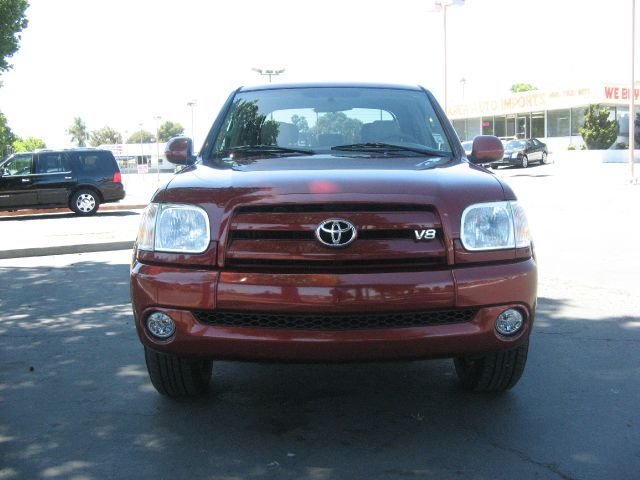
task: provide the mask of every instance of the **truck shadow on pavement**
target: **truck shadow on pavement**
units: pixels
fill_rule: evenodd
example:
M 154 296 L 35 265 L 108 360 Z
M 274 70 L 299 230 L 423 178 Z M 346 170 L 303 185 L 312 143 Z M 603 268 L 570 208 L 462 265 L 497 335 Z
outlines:
M 215 362 L 210 394 L 195 399 L 176 401 L 162 397 L 150 386 L 131 314 L 127 265 L 121 262 L 82 261 L 58 267 L 6 267 L 0 263 L 0 439 L 1 471 L 6 478 L 211 478 L 289 478 L 293 479 L 382 478 L 627 478 L 640 461 L 637 404 L 640 383 L 637 317 L 581 318 L 564 314 L 571 300 L 540 298 L 528 364 L 521 382 L 511 391 L 501 395 L 471 395 L 458 387 L 451 360 L 335 365 L 292 365 Z

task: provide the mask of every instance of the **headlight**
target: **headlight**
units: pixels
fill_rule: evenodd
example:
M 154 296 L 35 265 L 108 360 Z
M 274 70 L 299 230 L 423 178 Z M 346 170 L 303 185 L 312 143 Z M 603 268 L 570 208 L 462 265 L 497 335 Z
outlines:
M 505 202 L 495 202 L 471 205 L 464 210 L 461 223 L 461 240 L 464 248 L 471 251 L 492 250 L 529 247 L 531 241 L 528 223 L 524 211 L 518 202 L 511 201 Z
M 517 159 L 520 154 L 524 152 L 521 151 L 516 151 L 512 153 L 511 156 L 512 159 Z
M 174 204 L 159 204 L 151 203 L 144 212 L 138 234 L 138 249 L 149 251 L 174 252 L 179 253 L 203 253 L 208 247 L 210 243 L 210 231 L 207 213 L 200 207 L 190 205 Z

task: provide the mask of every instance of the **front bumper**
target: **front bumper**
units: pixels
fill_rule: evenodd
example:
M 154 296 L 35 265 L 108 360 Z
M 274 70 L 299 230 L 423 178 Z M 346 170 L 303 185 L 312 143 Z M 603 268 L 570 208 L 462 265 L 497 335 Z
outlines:
M 535 259 L 510 263 L 422 272 L 353 273 L 349 274 L 272 274 L 192 269 L 163 265 L 148 265 L 135 261 L 131 271 L 133 307 L 139 339 L 149 348 L 179 355 L 241 360 L 310 362 L 384 360 L 459 356 L 511 348 L 525 341 L 531 331 L 535 314 L 537 277 Z M 464 310 L 471 308 L 478 310 L 470 321 L 398 328 L 365 328 L 341 330 L 273 328 L 249 326 L 210 325 L 197 320 L 193 312 L 244 312 L 292 315 L 318 314 L 346 316 L 363 312 L 411 312 Z M 151 336 L 144 325 L 144 320 L 152 311 L 164 311 L 176 322 L 176 332 L 170 339 L 162 341 Z M 524 313 L 525 325 L 516 336 L 504 337 L 495 332 L 495 318 L 507 308 L 518 308 Z
M 509 155 L 504 157 L 500 160 L 489 163 L 492 165 L 499 166 L 516 166 L 520 165 L 522 160 L 522 156 L 519 156 L 515 158 L 513 158 Z

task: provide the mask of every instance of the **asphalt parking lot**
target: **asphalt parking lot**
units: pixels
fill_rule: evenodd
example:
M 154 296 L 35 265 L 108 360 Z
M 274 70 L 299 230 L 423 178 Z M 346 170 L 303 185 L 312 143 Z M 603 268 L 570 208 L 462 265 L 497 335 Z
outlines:
M 640 219 L 640 187 L 627 184 L 625 165 L 558 163 L 524 169 L 501 169 L 496 173 L 512 185 L 530 216 L 540 269 L 539 306 L 527 367 L 520 383 L 506 395 L 471 395 L 459 389 L 450 360 L 342 365 L 289 365 L 216 362 L 210 394 L 196 400 L 172 401 L 158 395 L 148 381 L 142 350 L 134 330 L 129 301 L 128 270 L 130 250 L 0 259 L 0 479 L 50 479 L 190 478 L 220 480 L 284 478 L 289 479 L 638 479 L 640 470 Z M 15 222 L 55 225 L 51 215 L 45 219 L 0 220 L 3 236 Z M 135 210 L 130 215 L 99 217 L 88 225 L 104 226 L 104 222 L 133 223 Z

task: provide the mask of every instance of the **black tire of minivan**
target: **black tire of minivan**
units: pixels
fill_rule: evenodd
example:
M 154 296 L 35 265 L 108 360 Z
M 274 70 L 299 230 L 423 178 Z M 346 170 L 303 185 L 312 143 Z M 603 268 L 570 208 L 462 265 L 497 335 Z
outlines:
M 94 190 L 87 189 L 80 189 L 71 196 L 70 207 L 76 214 L 83 216 L 90 216 L 95 214 L 99 208 L 100 202 L 99 197 Z
M 529 339 L 526 342 L 517 347 L 508 350 L 488 353 L 480 356 L 463 357 L 454 359 L 455 369 L 462 386 L 466 389 L 477 392 L 501 392 L 512 388 L 519 380 L 524 370 L 528 353 Z
M 181 357 L 175 355 L 157 352 L 145 347 L 145 358 L 150 380 L 157 391 L 161 394 L 171 397 L 184 397 L 200 395 L 207 392 L 212 373 L 212 360 Z

